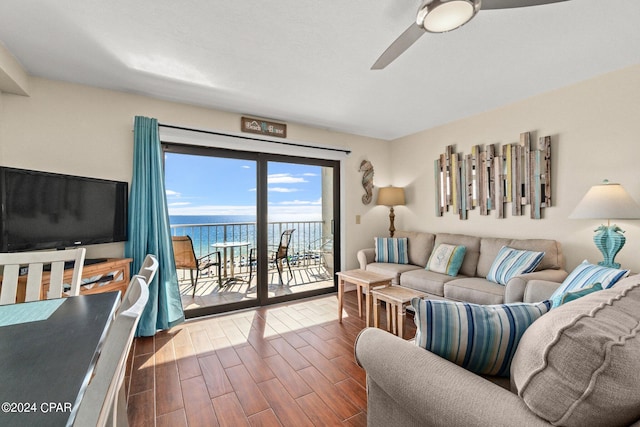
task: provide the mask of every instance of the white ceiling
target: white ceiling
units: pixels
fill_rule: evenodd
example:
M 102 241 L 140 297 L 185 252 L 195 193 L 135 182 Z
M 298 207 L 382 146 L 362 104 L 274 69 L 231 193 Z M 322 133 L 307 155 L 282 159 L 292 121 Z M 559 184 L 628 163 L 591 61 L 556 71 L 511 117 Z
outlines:
M 385 70 L 371 71 L 370 67 L 387 46 L 411 24 L 420 1 L 414 0 L 189 0 L 1 0 L 0 5 L 0 39 L 30 75 L 147 95 L 154 97 L 390 140 L 494 108 L 640 62 L 640 0 L 578 0 L 527 8 L 481 11 L 470 23 L 456 31 L 439 35 L 427 34 Z

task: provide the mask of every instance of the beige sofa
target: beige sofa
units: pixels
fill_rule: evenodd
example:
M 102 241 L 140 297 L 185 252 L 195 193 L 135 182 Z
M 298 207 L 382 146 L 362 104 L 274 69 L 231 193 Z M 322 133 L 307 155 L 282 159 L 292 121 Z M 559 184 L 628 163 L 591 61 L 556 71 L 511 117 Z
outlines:
M 398 231 L 393 237 L 408 238 L 408 252 L 409 264 L 376 263 L 374 247 L 358 251 L 357 256 L 361 269 L 394 276 L 393 285 L 399 285 L 426 293 L 432 298 L 443 298 L 480 304 L 496 304 L 512 302 L 531 302 L 540 301 L 550 296 L 566 277 L 568 273 L 564 270 L 565 262 L 560 243 L 554 240 L 540 239 L 518 239 L 479 237 L 458 234 Z M 534 272 L 514 277 L 505 286 L 486 280 L 492 264 L 502 246 L 508 246 L 512 248 L 545 252 L 544 257 Z M 443 274 L 425 270 L 431 251 L 441 243 L 466 246 L 466 253 L 458 275 L 454 277 Z
M 623 280 L 610 289 L 599 291 L 553 309 L 530 325 L 520 340 L 511 365 L 511 378 L 501 382 L 478 376 L 441 357 L 379 329 L 370 328 L 363 330 L 356 340 L 355 353 L 357 361 L 366 371 L 368 403 L 368 426 L 541 426 L 545 425 L 588 426 L 614 426 L 627 425 L 640 426 L 640 280 L 640 274 Z

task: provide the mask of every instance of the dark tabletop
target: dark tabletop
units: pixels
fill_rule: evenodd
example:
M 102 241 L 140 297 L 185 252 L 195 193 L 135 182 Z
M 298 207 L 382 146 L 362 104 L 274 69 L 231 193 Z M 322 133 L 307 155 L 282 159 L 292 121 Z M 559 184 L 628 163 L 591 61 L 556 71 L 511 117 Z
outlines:
M 46 320 L 18 324 L 0 327 L 0 406 L 0 426 L 64 426 L 72 421 L 96 362 L 99 350 L 120 300 L 118 292 L 105 293 L 66 298 L 57 310 Z M 37 301 L 24 304 L 38 304 Z

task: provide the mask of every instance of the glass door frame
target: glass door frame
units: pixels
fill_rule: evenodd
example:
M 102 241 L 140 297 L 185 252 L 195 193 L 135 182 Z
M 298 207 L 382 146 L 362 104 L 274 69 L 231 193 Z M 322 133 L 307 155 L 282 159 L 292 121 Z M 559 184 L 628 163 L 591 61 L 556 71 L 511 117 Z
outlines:
M 268 246 L 268 162 L 277 162 L 311 165 L 331 168 L 333 172 L 332 188 L 333 206 L 333 232 L 334 242 L 333 247 L 334 271 L 340 271 L 341 249 L 341 242 L 340 215 L 341 211 L 340 182 L 340 161 L 323 159 L 248 151 L 170 143 L 162 143 L 163 153 L 173 153 L 237 159 L 256 162 L 256 205 L 257 257 L 257 298 L 237 302 L 185 310 L 185 318 L 191 318 L 280 303 L 331 293 L 337 292 L 337 279 L 335 275 L 331 278 L 334 286 L 280 296 L 268 297 Z

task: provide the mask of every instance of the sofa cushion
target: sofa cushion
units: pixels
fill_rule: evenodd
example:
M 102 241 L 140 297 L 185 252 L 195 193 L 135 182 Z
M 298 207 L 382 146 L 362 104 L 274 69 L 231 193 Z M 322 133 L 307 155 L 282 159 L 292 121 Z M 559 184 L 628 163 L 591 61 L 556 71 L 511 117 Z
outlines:
M 415 265 L 409 264 L 381 263 L 372 263 L 366 265 L 366 270 L 384 275 L 393 277 L 392 281 L 392 285 L 400 285 L 400 280 L 401 274 L 410 271 L 414 270 L 418 270 L 423 271 L 423 268 Z
M 470 302 L 478 304 L 500 304 L 504 302 L 505 286 L 491 282 L 483 278 L 471 277 L 467 278 L 457 278 L 446 283 L 444 287 L 444 297 L 452 300 L 459 301 Z
M 628 425 L 640 418 L 640 325 L 640 276 L 636 275 L 620 282 L 611 288 L 596 292 L 554 309 L 533 324 L 522 337 L 512 364 L 512 388 L 535 414 L 556 425 L 578 426 L 591 425 Z
M 465 246 L 466 250 L 465 256 L 462 264 L 460 268 L 459 273 L 464 276 L 472 277 L 476 275 L 476 270 L 478 259 L 480 255 L 480 243 L 481 239 L 478 237 L 460 234 L 438 233 L 435 239 L 435 247 L 437 247 L 441 244 L 450 244 L 454 245 Z
M 391 238 L 375 237 L 375 262 L 405 264 L 409 264 L 407 238 Z
M 629 274 L 629 270 L 625 270 L 617 269 L 591 264 L 585 260 L 573 270 L 551 296 L 553 307 L 558 307 L 563 296 L 566 292 L 571 291 L 578 290 L 599 282 L 604 290 L 612 286 L 619 280 Z
M 423 267 L 425 267 L 427 263 L 434 246 L 435 234 L 424 232 L 400 231 L 396 231 L 394 235 L 399 238 L 407 237 L 408 243 L 408 249 L 409 263 Z
M 486 277 L 492 265 L 502 246 L 507 246 L 515 249 L 542 252 L 546 253 L 537 267 L 535 271 L 550 269 L 564 269 L 564 258 L 561 251 L 560 246 L 557 241 L 546 239 L 519 239 L 493 238 L 485 237 L 481 239 L 481 248 L 477 268 L 477 277 Z
M 534 271 L 537 266 L 541 261 L 544 255 L 544 252 L 531 251 L 514 249 L 507 246 L 503 246 L 498 253 L 486 277 L 490 281 L 504 285 L 513 277 Z
M 504 376 L 509 375 L 511 361 L 521 336 L 531 324 L 550 309 L 550 301 L 532 304 L 522 303 L 495 305 L 481 305 L 449 301 L 413 298 L 412 305 L 415 311 L 416 334 L 415 341 L 417 345 L 478 374 Z
M 400 285 L 404 287 L 410 288 L 415 290 L 442 297 L 444 296 L 444 284 L 453 280 L 458 280 L 460 276 L 454 277 L 439 273 L 434 272 L 420 268 L 403 273 L 400 277 Z
M 462 264 L 467 249 L 463 246 L 446 244 L 440 244 L 432 253 L 427 264 L 426 269 L 434 272 L 446 274 L 450 276 L 456 276 Z

